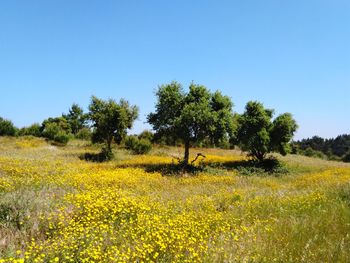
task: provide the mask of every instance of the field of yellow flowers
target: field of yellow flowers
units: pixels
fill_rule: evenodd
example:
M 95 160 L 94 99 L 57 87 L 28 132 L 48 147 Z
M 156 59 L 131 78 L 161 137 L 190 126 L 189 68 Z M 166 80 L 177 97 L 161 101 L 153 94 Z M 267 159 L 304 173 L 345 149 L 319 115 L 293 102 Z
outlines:
M 280 157 L 288 168 L 290 173 L 278 175 L 241 173 L 233 164 L 246 158 L 238 152 L 229 150 L 200 149 L 206 156 L 204 162 L 208 168 L 194 175 L 175 176 L 171 175 L 164 176 L 158 168 L 174 162 L 174 156 L 183 153 L 179 148 L 156 148 L 150 155 L 134 156 L 121 149 L 115 150 L 116 160 L 105 163 L 94 163 L 80 160 L 79 155 L 96 150 L 86 142 L 74 141 L 65 147 L 53 146 L 38 138 L 23 138 L 0 138 L 0 262 L 350 262 L 350 165 L 296 156 Z

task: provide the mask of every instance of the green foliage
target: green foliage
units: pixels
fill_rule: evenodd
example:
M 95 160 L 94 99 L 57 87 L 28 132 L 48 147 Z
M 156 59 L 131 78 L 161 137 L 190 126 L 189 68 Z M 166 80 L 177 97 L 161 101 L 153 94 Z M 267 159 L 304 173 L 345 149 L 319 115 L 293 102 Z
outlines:
M 295 148 L 295 152 L 304 155 L 317 157 L 326 158 L 326 157 L 331 160 L 341 160 L 350 150 L 350 135 L 344 134 L 345 135 L 340 135 L 335 138 L 325 139 L 318 136 L 314 136 L 311 138 L 304 139 L 299 141 L 293 142 L 293 147 Z M 315 154 L 316 151 L 319 154 Z
M 129 135 L 131 136 L 126 136 L 125 141 L 124 139 L 124 144 L 126 149 L 131 150 L 134 148 L 138 141 L 138 140 L 137 136 L 133 135 Z
M 55 142 L 61 145 L 66 145 L 68 142 L 70 138 L 66 131 L 61 128 L 58 123 L 54 122 L 47 122 L 43 131 L 42 130 L 42 135 L 46 138 Z
M 16 128 L 12 122 L 12 121 L 5 119 L 1 117 L 0 118 L 0 136 L 15 136 L 17 132 L 18 129 Z
M 236 133 L 235 143 L 239 145 L 241 149 L 248 152 L 250 156 L 262 162 L 269 152 L 275 151 L 285 155 L 290 151 L 289 143 L 293 136 L 297 128 L 297 125 L 291 114 L 287 113 L 280 115 L 273 122 L 272 119 L 274 110 L 264 108 L 263 104 L 255 101 L 251 101 L 247 103 L 244 113 L 238 117 L 238 125 Z
M 145 154 L 151 151 L 152 147 L 152 146 L 151 142 L 147 139 L 139 139 L 138 137 L 134 136 L 127 136 L 124 143 L 125 143 L 125 148 L 132 151 L 135 154 Z
M 154 138 L 154 134 L 150 131 L 149 130 L 145 130 L 139 134 L 138 137 L 140 139 L 145 139 L 151 142 L 152 142 Z
M 146 139 L 141 139 L 139 140 L 138 140 L 134 148 L 132 149 L 134 154 L 145 154 L 150 152 L 152 148 L 152 145 L 150 141 Z
M 55 129 L 58 129 L 63 131 L 67 134 L 70 134 L 72 130 L 71 131 L 71 127 L 68 121 L 65 117 L 57 117 L 53 118 L 51 117 L 43 121 L 41 128 L 42 133 L 44 133 L 45 130 L 47 130 L 47 125 L 54 124 L 58 127 Z M 44 135 L 44 137 L 48 137 L 46 136 Z M 50 137 L 49 139 L 51 139 Z
M 224 136 L 232 130 L 232 103 L 229 97 L 221 95 L 220 92 L 211 93 L 206 87 L 192 83 L 189 88 L 189 92 L 184 92 L 181 85 L 175 81 L 169 84 L 160 86 L 156 94 L 157 100 L 155 113 L 148 114 L 148 121 L 156 132 L 158 138 L 171 138 L 174 142 L 178 139 L 181 139 L 185 145 L 184 164 L 188 166 L 189 154 L 189 149 L 191 145 L 201 142 L 209 138 L 213 141 L 218 141 Z
M 61 130 L 56 133 L 58 134 L 55 134 L 53 140 L 55 140 L 53 141 L 62 145 L 66 145 L 68 142 L 70 138 L 69 135 L 64 132 L 64 131 Z
M 271 149 L 280 153 L 283 155 L 285 155 L 290 152 L 291 148 L 290 147 L 290 142 L 292 139 L 294 134 L 298 127 L 295 121 L 290 113 L 285 113 L 283 114 L 278 116 L 273 122 L 272 128 L 270 132 L 271 142 Z
M 350 162 L 350 150 L 343 158 L 342 160 L 345 162 Z
M 92 134 L 91 129 L 86 127 L 84 127 L 78 131 L 75 136 L 77 139 L 86 140 L 91 140 Z
M 88 118 L 87 114 L 84 114 L 83 110 L 79 105 L 74 103 L 69 110 L 69 113 L 65 115 L 64 113 L 61 117 L 65 118 L 70 126 L 71 132 L 75 135 L 82 129 L 87 127 L 86 122 L 87 124 L 87 118 Z
M 123 139 L 126 135 L 128 129 L 132 127 L 133 123 L 138 116 L 138 108 L 135 106 L 131 106 L 126 100 L 122 100 L 118 103 L 114 100 L 110 99 L 105 101 L 94 96 L 92 96 L 91 102 L 89 106 L 89 117 L 92 122 L 93 130 L 92 139 L 92 143 L 101 142 L 105 143 L 105 147 L 106 151 L 111 152 L 111 145 L 113 141 L 119 144 Z
M 19 130 L 18 135 L 21 136 L 30 136 L 41 137 L 41 125 L 37 123 L 34 123 L 28 127 L 24 127 Z
M 320 151 L 315 150 L 310 147 L 309 147 L 304 150 L 300 150 L 299 152 L 304 155 L 310 157 L 315 157 L 323 159 L 327 159 L 327 156 Z
M 49 122 L 51 123 L 46 123 L 45 126 L 44 130 L 42 131 L 42 135 L 46 138 L 50 140 L 54 140 L 54 137 L 62 130 L 58 124 L 54 122 Z

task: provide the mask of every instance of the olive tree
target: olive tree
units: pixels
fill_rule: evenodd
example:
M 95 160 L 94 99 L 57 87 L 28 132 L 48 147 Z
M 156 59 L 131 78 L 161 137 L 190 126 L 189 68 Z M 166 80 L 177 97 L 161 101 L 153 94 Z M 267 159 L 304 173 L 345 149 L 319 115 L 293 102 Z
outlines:
M 290 146 L 289 144 L 298 126 L 290 113 L 285 113 L 279 116 L 272 121 L 274 111 L 270 109 L 265 109 L 262 103 L 255 101 L 251 101 L 246 104 L 245 111 L 242 115 L 239 115 L 237 121 L 238 125 L 236 133 L 236 143 L 240 146 L 242 150 L 247 151 L 250 156 L 260 161 L 263 161 L 267 154 L 274 151 L 286 155 L 289 151 Z
M 98 98 L 93 95 L 89 107 L 89 118 L 92 122 L 93 132 L 92 139 L 93 143 L 100 142 L 104 143 L 105 145 L 104 151 L 106 151 L 106 154 L 111 155 L 112 151 L 111 149 L 111 145 L 113 141 L 119 144 L 127 133 L 127 129 L 130 129 L 138 116 L 138 108 L 135 106 L 131 106 L 127 101 L 122 99 L 118 104 L 114 99 L 105 100 L 107 101 Z
M 223 95 L 219 92 L 211 93 L 206 87 L 192 83 L 189 88 L 189 92 L 185 92 L 182 87 L 177 81 L 172 83 L 160 86 L 156 93 L 157 100 L 155 112 L 148 115 L 148 121 L 153 127 L 156 133 L 177 139 L 181 139 L 184 143 L 185 149 L 183 162 L 186 167 L 189 163 L 189 151 L 192 144 L 198 143 L 206 139 L 218 140 L 229 132 L 232 122 L 232 109 L 233 105 L 229 97 Z

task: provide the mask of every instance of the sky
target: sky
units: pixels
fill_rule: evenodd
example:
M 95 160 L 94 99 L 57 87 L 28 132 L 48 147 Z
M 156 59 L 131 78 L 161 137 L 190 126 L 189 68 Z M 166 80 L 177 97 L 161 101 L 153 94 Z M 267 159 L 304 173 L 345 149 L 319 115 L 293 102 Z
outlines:
M 138 0 L 112 1 L 84 0 L 0 0 L 0 116 L 12 120 L 16 126 L 22 127 L 67 112 L 72 103 L 79 103 L 86 111 L 92 95 L 103 98 L 124 99 L 140 107 L 140 115 L 131 132 L 136 133 L 151 127 L 146 123 L 146 115 L 154 110 L 155 100 L 154 94 L 158 86 L 176 80 L 186 89 L 192 81 L 204 85 L 213 91 L 218 90 L 232 98 L 235 112 L 242 113 L 248 100 L 258 100 L 268 108 L 274 108 L 277 114 L 288 112 L 292 113 L 299 126 L 295 139 L 305 138 L 317 135 L 327 138 L 350 132 L 350 0 L 243 0 L 212 1 L 200 0 L 176 0 L 172 1 Z

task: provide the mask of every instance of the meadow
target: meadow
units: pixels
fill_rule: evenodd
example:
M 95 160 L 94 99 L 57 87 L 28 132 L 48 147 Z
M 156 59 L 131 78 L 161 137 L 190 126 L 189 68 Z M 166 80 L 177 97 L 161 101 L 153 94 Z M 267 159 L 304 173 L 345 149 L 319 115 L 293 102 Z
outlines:
M 164 174 L 164 169 L 176 161 L 175 157 L 182 155 L 184 149 L 173 147 L 156 147 L 147 155 L 133 155 L 123 149 L 113 149 L 116 157 L 113 161 L 102 163 L 87 162 L 78 158 L 87 152 L 98 152 L 98 148 L 85 141 L 74 140 L 64 147 L 53 146 L 42 139 L 31 137 L 8 138 L 0 136 L 0 262 L 350 262 L 350 164 L 327 161 L 294 155 L 278 156 L 287 170 L 276 174 L 264 173 L 259 170 L 239 169 L 238 165 L 246 160 L 245 155 L 235 150 L 203 149 L 191 149 L 191 153 L 202 152 L 207 158 L 199 158 L 196 165 L 204 168 L 193 174 Z

